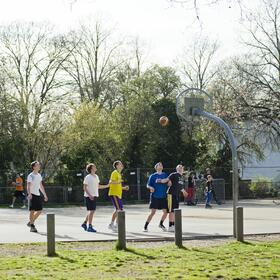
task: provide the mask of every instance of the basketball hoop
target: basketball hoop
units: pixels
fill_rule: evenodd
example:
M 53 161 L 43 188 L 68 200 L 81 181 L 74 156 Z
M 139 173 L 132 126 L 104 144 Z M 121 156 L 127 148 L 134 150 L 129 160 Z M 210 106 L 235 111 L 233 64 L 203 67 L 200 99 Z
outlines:
M 191 88 L 183 91 L 176 96 L 176 111 L 177 115 L 181 121 L 183 127 L 187 130 L 189 135 L 191 135 L 193 128 L 197 125 L 199 121 L 197 117 L 193 114 L 193 109 L 195 108 L 203 110 L 207 107 L 207 111 L 211 111 L 212 109 L 212 98 L 205 91 L 195 88 Z

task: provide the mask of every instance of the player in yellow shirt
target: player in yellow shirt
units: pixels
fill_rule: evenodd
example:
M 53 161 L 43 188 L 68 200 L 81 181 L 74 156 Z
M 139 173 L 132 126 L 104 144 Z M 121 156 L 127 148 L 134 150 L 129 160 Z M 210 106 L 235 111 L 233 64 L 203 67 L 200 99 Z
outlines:
M 22 200 L 23 204 L 24 205 L 20 208 L 24 208 L 26 207 L 25 202 L 26 198 L 24 192 L 23 184 L 23 180 L 20 175 L 21 174 L 17 173 L 15 182 L 13 182 L 13 185 L 15 185 L 15 191 L 13 195 L 12 204 L 8 207 L 13 208 L 14 206 L 14 204 L 17 198 L 20 198 Z
M 115 208 L 115 210 L 112 215 L 111 223 L 110 223 L 108 228 L 112 230 L 113 231 L 117 231 L 117 225 L 114 224 L 117 218 L 117 212 L 121 210 L 123 210 L 122 197 L 122 191 L 124 190 L 128 190 L 130 186 L 122 186 L 123 181 L 122 178 L 121 171 L 122 171 L 124 167 L 121 161 L 118 160 L 113 163 L 113 166 L 115 170 L 111 173 L 111 175 L 109 183 L 109 197 L 110 197 Z

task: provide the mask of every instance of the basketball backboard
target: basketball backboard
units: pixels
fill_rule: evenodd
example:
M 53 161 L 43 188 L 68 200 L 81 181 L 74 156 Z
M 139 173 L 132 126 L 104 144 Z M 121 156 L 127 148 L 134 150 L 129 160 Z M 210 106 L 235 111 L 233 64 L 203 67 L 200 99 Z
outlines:
M 183 91 L 177 95 L 176 100 L 176 110 L 177 114 L 180 119 L 188 122 L 193 121 L 194 114 L 193 113 L 193 108 L 197 108 L 198 109 L 207 111 L 211 111 L 212 107 L 212 99 L 205 91 L 198 89 L 194 88 L 190 88 Z

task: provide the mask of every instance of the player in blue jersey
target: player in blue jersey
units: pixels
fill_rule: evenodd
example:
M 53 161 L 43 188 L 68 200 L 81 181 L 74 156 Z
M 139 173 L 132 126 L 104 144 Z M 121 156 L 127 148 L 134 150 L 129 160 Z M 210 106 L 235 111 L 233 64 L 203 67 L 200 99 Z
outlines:
M 150 191 L 151 195 L 150 196 L 150 203 L 149 207 L 151 210 L 151 212 L 148 217 L 144 226 L 144 227 L 143 231 L 147 232 L 148 230 L 148 226 L 156 212 L 156 210 L 162 210 L 163 212 L 160 222 L 159 226 L 163 231 L 167 231 L 163 223 L 167 216 L 167 190 L 168 186 L 166 184 L 160 183 L 157 182 L 158 179 L 165 179 L 169 176 L 164 172 L 162 171 L 163 169 L 163 165 L 161 162 L 157 162 L 159 163 L 156 163 L 154 169 L 155 167 L 156 172 L 152 174 L 149 178 L 147 183 L 147 187 Z

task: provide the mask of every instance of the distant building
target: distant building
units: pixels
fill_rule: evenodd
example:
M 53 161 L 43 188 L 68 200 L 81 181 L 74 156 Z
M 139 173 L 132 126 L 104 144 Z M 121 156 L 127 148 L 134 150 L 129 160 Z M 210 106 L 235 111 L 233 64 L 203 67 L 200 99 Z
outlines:
M 267 136 L 267 132 L 260 128 L 256 128 L 251 121 L 245 121 L 245 127 L 239 130 L 240 134 L 241 135 L 237 135 L 237 139 L 245 136 L 252 139 L 263 148 L 264 159 L 259 161 L 254 154 L 245 164 L 240 165 L 240 175 L 241 179 L 246 180 L 255 180 L 259 177 L 265 177 L 272 181 L 280 183 L 280 149 L 273 145 L 272 145 Z M 278 141 L 280 144 L 280 136 Z
M 275 152 L 268 150 L 270 149 L 265 149 L 264 153 L 266 158 L 262 161 L 257 161 L 256 158 L 252 158 L 250 163 L 244 164 L 246 165 L 241 168 L 240 177 L 245 180 L 249 179 L 253 180 L 259 177 L 266 177 L 275 182 L 280 182 L 280 152 Z

